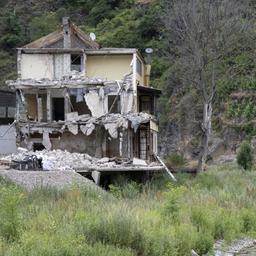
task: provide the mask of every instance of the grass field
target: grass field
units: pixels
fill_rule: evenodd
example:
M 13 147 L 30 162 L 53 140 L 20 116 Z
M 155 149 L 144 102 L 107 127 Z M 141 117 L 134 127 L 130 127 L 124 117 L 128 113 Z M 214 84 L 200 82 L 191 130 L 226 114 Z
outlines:
M 244 172 L 234 165 L 211 167 L 208 172 L 193 177 L 184 175 L 178 177 L 179 182 L 175 184 L 163 177 L 157 177 L 144 186 L 120 178 L 116 185 L 111 186 L 110 192 L 101 194 L 76 187 L 68 191 L 59 191 L 51 189 L 39 189 L 28 192 L 0 180 L 0 255 L 11 256 L 47 256 L 75 256 L 79 255 L 96 256 L 100 255 L 111 256 L 153 255 L 157 256 L 172 255 L 191 255 L 191 248 L 201 254 L 210 252 L 216 239 L 224 239 L 227 243 L 236 238 L 247 236 L 256 237 L 256 171 Z

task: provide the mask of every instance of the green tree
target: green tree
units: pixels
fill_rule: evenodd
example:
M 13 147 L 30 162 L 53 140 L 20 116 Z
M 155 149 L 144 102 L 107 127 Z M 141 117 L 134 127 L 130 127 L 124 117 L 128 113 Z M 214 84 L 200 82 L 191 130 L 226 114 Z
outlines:
M 59 24 L 60 24 L 60 21 L 57 16 L 56 13 L 52 12 L 51 12 L 46 15 L 45 15 L 38 17 L 33 18 L 30 24 L 29 28 L 30 32 L 30 36 L 32 40 L 37 39 L 50 33 L 57 29 Z
M 252 168 L 253 164 L 253 155 L 251 146 L 249 142 L 248 141 L 244 141 L 241 145 L 237 155 L 237 161 L 238 165 L 242 167 L 245 170 L 250 170 Z

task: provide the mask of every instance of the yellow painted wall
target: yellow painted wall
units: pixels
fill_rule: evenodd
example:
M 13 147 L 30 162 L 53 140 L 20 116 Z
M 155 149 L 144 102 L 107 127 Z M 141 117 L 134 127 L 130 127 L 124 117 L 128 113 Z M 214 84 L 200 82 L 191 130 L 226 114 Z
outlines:
M 24 79 L 40 79 L 44 78 L 53 79 L 53 55 L 47 54 L 22 54 L 21 61 L 21 78 Z
M 123 76 L 128 73 L 132 71 L 132 69 L 130 66 L 132 59 L 132 54 L 130 55 L 105 55 L 91 56 L 87 56 L 86 71 L 88 77 L 93 78 L 105 78 L 109 80 L 119 80 L 123 79 Z
M 145 76 L 145 67 L 143 62 L 137 55 L 137 57 L 141 64 L 141 76 L 137 71 L 136 74 L 136 79 L 139 84 L 140 85 L 145 86 L 145 78 L 144 80 Z

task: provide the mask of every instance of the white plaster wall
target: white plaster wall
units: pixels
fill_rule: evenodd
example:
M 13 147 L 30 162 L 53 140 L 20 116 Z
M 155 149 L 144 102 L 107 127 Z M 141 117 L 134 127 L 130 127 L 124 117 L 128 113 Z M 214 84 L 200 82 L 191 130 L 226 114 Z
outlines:
M 54 77 L 56 79 L 61 79 L 63 77 L 64 73 L 64 55 L 62 54 L 57 54 L 53 57 L 55 58 L 54 63 L 55 67 L 54 68 L 54 74 L 55 72 Z
M 10 128 L 10 126 L 8 125 L 0 125 L 0 155 L 4 154 L 8 154 L 15 153 L 16 151 L 16 131 L 14 126 Z
M 53 79 L 54 75 L 53 59 L 53 55 L 49 54 L 22 54 L 21 57 L 21 78 L 24 79 L 40 79 L 44 78 Z

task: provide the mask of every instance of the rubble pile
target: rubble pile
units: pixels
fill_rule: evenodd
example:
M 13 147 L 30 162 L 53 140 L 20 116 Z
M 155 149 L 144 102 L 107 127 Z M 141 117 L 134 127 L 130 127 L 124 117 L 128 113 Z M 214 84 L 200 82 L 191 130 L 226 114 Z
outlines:
M 21 161 L 29 156 L 33 155 L 37 157 L 42 159 L 42 166 L 43 170 L 52 171 L 70 171 L 89 170 L 87 171 L 94 170 L 100 168 L 117 168 L 121 166 L 123 167 L 128 166 L 138 167 L 142 166 L 152 166 L 152 163 L 149 165 L 143 160 L 134 158 L 133 160 L 128 160 L 112 158 L 105 157 L 100 159 L 92 157 L 87 154 L 75 153 L 71 153 L 67 151 L 57 150 L 46 150 L 33 152 L 31 151 L 27 151 L 23 149 L 19 149 L 18 153 L 9 155 L 4 157 L 0 160 L 5 161 L 16 162 Z

